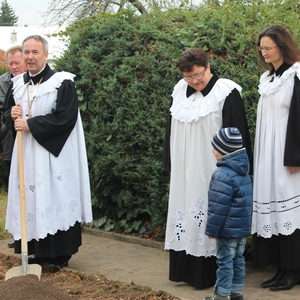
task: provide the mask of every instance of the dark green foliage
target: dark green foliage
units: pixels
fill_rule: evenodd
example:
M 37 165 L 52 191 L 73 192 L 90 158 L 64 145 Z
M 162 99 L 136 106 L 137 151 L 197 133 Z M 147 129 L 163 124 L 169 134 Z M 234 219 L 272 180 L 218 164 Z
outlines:
M 17 24 L 18 18 L 15 14 L 14 10 L 12 8 L 8 3 L 6 0 L 5 0 L 1 3 L 0 22 L 0 26 L 13 26 Z
M 1 75 L 8 71 L 8 68 L 5 66 L 0 66 L 0 75 Z
M 169 175 L 162 167 L 164 132 L 166 117 L 171 98 L 170 95 L 174 84 L 180 75 L 172 59 L 180 44 L 173 41 L 174 28 L 167 29 L 170 23 L 160 17 L 153 23 L 153 16 L 138 18 L 131 12 L 124 12 L 114 15 L 100 15 L 91 19 L 91 26 L 73 35 L 70 51 L 56 66 L 60 69 L 69 69 L 72 62 L 71 71 L 77 74 L 76 86 L 82 96 L 83 109 L 82 114 L 85 126 L 87 147 L 90 166 L 91 184 L 94 199 L 94 217 L 101 220 L 96 225 L 104 224 L 108 229 L 132 231 L 142 233 L 146 232 L 153 233 L 153 227 L 163 227 L 166 219 Z
M 95 226 L 110 230 L 163 236 L 167 213 L 169 174 L 162 169 L 164 135 L 167 113 L 174 85 L 182 75 L 176 68 L 177 59 L 182 51 L 190 47 L 201 47 L 209 53 L 211 66 L 220 77 L 230 78 L 242 86 L 245 106 L 253 139 L 255 130 L 256 108 L 258 97 L 257 88 L 262 70 L 258 64 L 256 42 L 258 33 L 265 27 L 281 20 L 299 40 L 300 33 L 294 20 L 299 19 L 299 6 L 291 1 L 281 2 L 272 1 L 272 4 L 264 4 L 260 1 L 252 1 L 250 5 L 245 5 L 240 1 L 225 1 L 223 5 L 203 6 L 196 10 L 176 10 L 165 12 L 157 11 L 151 14 L 139 16 L 129 11 L 123 11 L 117 14 L 100 14 L 76 24 L 66 32 L 71 36 L 70 48 L 57 63 L 57 69 L 76 73 L 76 85 L 79 92 L 82 116 L 84 123 L 90 170 L 91 187 L 93 196 Z

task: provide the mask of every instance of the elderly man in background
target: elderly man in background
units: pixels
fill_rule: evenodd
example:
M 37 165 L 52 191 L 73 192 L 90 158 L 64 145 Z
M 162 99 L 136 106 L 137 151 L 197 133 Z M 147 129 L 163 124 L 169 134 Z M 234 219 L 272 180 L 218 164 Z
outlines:
M 26 72 L 26 68 L 24 62 L 22 58 L 22 46 L 15 46 L 10 48 L 6 52 L 6 58 L 9 69 L 10 70 L 0 76 L 0 105 L 2 109 L 2 107 L 7 93 L 12 84 L 12 78 L 25 72 Z M 0 155 L 4 160 L 7 168 L 8 176 L 9 176 L 12 152 L 14 141 L 14 137 L 11 131 L 8 130 L 4 122 L 3 123 L 1 117 L 1 132 Z
M 0 108 L 2 108 L 6 95 L 8 91 L 12 85 L 12 78 L 25 72 L 26 68 L 24 62 L 22 58 L 22 46 L 13 46 L 6 51 L 6 59 L 9 69 L 10 70 L 0 76 Z M 8 129 L 4 122 L 2 120 L 2 113 L 1 118 L 0 143 L 0 156 L 4 161 L 6 166 L 7 172 L 7 177 L 9 178 L 10 167 L 11 163 L 12 152 L 14 143 L 14 138 L 13 131 Z M 8 243 L 8 247 L 13 248 L 14 246 L 14 241 Z

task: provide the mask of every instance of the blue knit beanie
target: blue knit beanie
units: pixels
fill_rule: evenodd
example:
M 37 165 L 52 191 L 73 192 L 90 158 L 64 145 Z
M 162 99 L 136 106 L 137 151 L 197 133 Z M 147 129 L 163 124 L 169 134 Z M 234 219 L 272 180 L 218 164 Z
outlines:
M 226 128 L 223 128 L 218 131 L 217 132 L 213 137 L 213 139 L 211 143 L 214 149 L 216 150 L 223 155 L 226 155 L 243 148 L 243 142 L 242 137 L 238 129 L 234 127 L 230 127 Z

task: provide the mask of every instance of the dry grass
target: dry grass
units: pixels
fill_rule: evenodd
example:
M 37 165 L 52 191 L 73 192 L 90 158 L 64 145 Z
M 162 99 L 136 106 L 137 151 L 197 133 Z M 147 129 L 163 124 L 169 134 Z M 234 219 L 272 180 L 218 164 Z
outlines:
M 12 236 L 4 229 L 5 227 L 6 208 L 7 206 L 7 191 L 6 193 L 5 189 L 0 189 L 0 239 L 6 238 L 10 236 Z

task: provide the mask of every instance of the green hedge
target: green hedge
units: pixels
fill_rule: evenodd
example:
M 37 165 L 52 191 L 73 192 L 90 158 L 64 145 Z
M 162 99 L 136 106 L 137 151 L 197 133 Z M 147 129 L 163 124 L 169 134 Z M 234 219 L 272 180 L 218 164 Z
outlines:
M 281 23 L 291 29 L 298 40 L 300 31 L 297 27 L 295 20 L 299 18 L 299 5 L 294 1 L 272 1 L 272 4 L 263 4 L 259 1 L 252 1 L 250 5 L 243 5 L 242 1 L 227 1 L 221 6 L 204 6 L 193 10 L 184 8 L 165 12 L 157 11 L 147 15 L 138 16 L 130 11 L 122 11 L 116 14 L 100 14 L 76 24 L 65 33 L 71 36 L 69 48 L 61 59 L 57 60 L 57 69 L 70 71 L 76 74 L 76 84 L 80 97 L 80 102 L 85 131 L 89 163 L 94 215 L 93 225 L 108 230 L 145 234 L 159 238 L 164 237 L 168 200 L 169 174 L 162 169 L 163 148 L 166 117 L 174 85 L 182 75 L 176 68 L 176 62 L 181 52 L 190 47 L 201 47 L 209 53 L 211 65 L 220 76 L 232 79 L 243 87 L 243 94 L 252 136 L 254 138 L 256 106 L 258 98 L 257 87 L 261 71 L 258 65 L 256 42 L 258 33 L 265 27 L 274 23 Z

